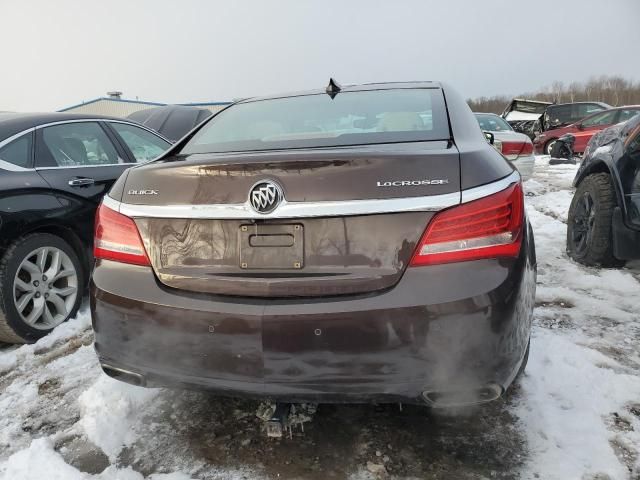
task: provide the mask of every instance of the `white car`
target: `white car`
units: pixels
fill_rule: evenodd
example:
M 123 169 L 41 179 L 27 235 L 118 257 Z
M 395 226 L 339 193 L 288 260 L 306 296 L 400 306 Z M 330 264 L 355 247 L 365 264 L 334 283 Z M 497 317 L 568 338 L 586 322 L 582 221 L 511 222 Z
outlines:
M 494 144 L 497 150 L 515 166 L 519 171 L 524 181 L 532 177 L 534 168 L 535 158 L 533 154 L 533 145 L 531 140 L 526 134 L 515 132 L 508 122 L 498 115 L 490 113 L 475 113 L 476 118 L 482 130 L 492 133 L 495 139 Z

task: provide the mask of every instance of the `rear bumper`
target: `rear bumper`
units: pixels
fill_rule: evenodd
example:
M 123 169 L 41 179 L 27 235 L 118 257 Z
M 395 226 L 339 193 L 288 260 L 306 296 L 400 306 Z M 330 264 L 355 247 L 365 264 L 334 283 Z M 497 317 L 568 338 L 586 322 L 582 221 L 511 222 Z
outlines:
M 408 269 L 395 287 L 378 294 L 307 299 L 253 299 L 188 293 L 164 287 L 157 282 L 150 268 L 99 261 L 92 280 L 91 309 L 96 338 L 95 347 L 104 369 L 123 380 L 148 386 L 174 386 L 202 388 L 229 395 L 261 397 L 291 401 L 336 402 L 398 401 L 425 404 L 423 392 L 461 394 L 446 398 L 465 403 L 470 392 L 493 390 L 499 395 L 510 385 L 521 363 L 529 337 L 535 290 L 535 269 L 532 243 L 525 242 L 519 259 L 489 260 Z

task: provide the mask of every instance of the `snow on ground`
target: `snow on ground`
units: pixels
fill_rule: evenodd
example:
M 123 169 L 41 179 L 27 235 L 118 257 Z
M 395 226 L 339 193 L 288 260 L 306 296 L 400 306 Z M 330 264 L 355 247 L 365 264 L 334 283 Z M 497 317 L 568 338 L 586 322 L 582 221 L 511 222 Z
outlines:
M 327 406 L 320 409 L 304 435 L 298 433 L 293 440 L 266 440 L 255 417 L 256 402 L 215 398 L 203 393 L 137 388 L 113 380 L 102 374 L 93 351 L 89 317 L 86 305 L 74 319 L 34 345 L 0 347 L 0 478 L 8 480 L 39 479 L 56 480 L 159 480 L 269 478 L 418 478 L 530 478 L 571 480 L 640 479 L 640 267 L 637 263 L 619 271 L 584 267 L 568 259 L 564 251 L 567 214 L 572 194 L 571 183 L 577 167 L 568 165 L 549 166 L 546 157 L 537 158 L 535 177 L 526 183 L 527 209 L 536 237 L 539 272 L 531 354 L 527 373 L 502 401 L 455 416 L 431 413 L 420 407 L 379 411 L 371 406 Z
M 577 167 L 566 165 L 549 166 L 545 158 L 539 158 L 536 167 L 537 176 L 527 184 L 527 207 L 536 237 L 538 265 L 538 288 L 531 356 L 527 374 L 522 382 L 522 396 L 516 406 L 516 411 L 527 434 L 530 455 L 525 478 L 535 472 L 542 478 L 581 478 L 585 475 L 605 474 L 612 478 L 640 478 L 640 466 L 638 455 L 640 448 L 640 356 L 640 284 L 631 269 L 609 270 L 585 267 L 568 259 L 565 253 L 566 219 L 571 198 L 570 185 Z

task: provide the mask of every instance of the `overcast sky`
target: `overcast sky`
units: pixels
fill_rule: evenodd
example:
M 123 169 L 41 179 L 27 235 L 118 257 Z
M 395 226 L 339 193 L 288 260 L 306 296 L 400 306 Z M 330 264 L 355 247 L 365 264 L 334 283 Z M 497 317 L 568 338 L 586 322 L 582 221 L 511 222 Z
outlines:
M 0 110 L 55 110 L 105 95 L 108 90 L 122 90 L 125 98 L 164 102 L 222 101 L 242 97 L 325 86 L 330 75 L 345 83 L 402 80 L 447 80 L 466 97 L 526 92 L 557 81 L 585 81 L 590 75 L 617 74 L 640 81 L 640 0 L 442 0 L 438 1 L 416 0 L 320 0 L 229 0 L 225 1 L 105 0 L 96 1 L 46 0 L 0 0 Z

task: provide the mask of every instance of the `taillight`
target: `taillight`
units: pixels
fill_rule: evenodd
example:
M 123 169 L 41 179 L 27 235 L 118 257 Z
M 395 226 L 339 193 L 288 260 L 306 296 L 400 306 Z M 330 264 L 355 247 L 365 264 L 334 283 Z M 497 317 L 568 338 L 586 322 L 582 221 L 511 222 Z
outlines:
M 519 156 L 524 156 L 533 154 L 533 146 L 532 141 L 528 140 L 523 142 L 521 141 L 503 141 L 501 151 L 503 155 L 509 159 L 513 160 Z
M 94 242 L 94 258 L 105 259 L 125 263 L 148 266 L 150 263 L 136 225 L 132 219 L 113 210 L 101 203 L 96 216 Z
M 521 183 L 515 183 L 506 189 L 495 194 L 439 212 L 431 220 L 422 237 L 411 261 L 410 266 L 421 266 L 490 258 L 517 257 L 520 251 L 524 218 L 523 193 Z
M 523 155 L 529 155 L 533 154 L 533 143 L 529 141 L 524 144 L 522 149 L 520 153 L 521 157 Z

